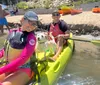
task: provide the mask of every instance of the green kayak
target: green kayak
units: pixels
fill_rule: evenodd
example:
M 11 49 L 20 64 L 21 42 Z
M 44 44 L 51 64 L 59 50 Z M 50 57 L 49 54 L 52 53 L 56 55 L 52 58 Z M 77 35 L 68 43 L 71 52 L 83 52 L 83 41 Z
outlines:
M 59 78 L 64 69 L 68 63 L 68 62 L 72 55 L 74 47 L 74 43 L 72 39 L 71 41 L 69 38 L 68 43 L 68 45 L 65 45 L 63 49 L 63 50 L 59 56 L 59 58 L 54 62 L 49 61 L 48 58 L 49 57 L 46 57 L 46 61 L 42 62 L 37 65 L 38 69 L 38 71 L 39 79 L 37 75 L 36 77 L 35 84 L 32 85 L 56 85 L 57 81 Z M 36 56 L 37 56 L 39 60 L 43 59 L 45 53 L 41 52 L 37 53 L 36 52 Z M 49 51 L 48 53 L 47 51 L 46 56 L 49 56 L 50 58 Z M 72 32 L 70 35 L 70 38 L 72 38 Z

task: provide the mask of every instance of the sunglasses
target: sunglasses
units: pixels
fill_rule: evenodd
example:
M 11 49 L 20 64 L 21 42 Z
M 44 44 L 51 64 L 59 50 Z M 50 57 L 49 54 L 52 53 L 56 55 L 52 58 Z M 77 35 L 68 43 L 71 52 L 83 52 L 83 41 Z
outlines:
M 55 14 L 52 14 L 52 16 L 59 16 L 61 15 L 57 13 L 53 13 Z
M 28 18 L 24 18 L 24 20 L 28 20 L 29 23 L 33 25 L 33 26 L 37 26 L 37 22 L 36 21 L 32 21 L 27 19 Z

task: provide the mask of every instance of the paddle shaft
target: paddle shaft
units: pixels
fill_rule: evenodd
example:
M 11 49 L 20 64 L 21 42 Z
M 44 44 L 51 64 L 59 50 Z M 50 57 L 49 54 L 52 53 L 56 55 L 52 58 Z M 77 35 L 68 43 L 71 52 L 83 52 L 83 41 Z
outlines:
M 88 42 L 92 42 L 89 40 L 84 40 L 71 38 L 69 38 L 67 39 L 78 41 Z M 41 43 L 40 41 L 40 44 L 45 42 L 46 41 L 42 41 Z
M 92 42 L 89 40 L 83 40 L 79 39 L 67 38 L 69 39 L 79 41 L 88 42 Z
M 86 40 L 80 39 L 70 38 L 66 38 L 68 39 L 77 41 L 88 42 L 92 43 L 96 45 L 99 45 L 100 47 L 100 40 Z M 45 42 L 40 42 L 43 43 Z M 56 37 L 55 36 L 55 38 L 56 38 Z

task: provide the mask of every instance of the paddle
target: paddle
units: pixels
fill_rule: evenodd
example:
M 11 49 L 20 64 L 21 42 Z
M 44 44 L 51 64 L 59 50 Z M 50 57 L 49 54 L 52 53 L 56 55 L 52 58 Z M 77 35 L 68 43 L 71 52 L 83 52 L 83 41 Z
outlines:
M 84 40 L 80 39 L 68 38 L 69 39 L 77 41 L 88 42 L 90 42 L 96 45 L 100 45 L 100 40 Z

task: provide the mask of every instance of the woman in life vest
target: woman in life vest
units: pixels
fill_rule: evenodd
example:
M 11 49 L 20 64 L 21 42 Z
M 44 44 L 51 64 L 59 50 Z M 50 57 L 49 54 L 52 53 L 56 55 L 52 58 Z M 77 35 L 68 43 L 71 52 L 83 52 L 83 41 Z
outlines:
M 21 24 L 22 24 L 21 28 L 17 29 L 15 29 L 11 30 L 6 40 L 4 47 L 0 52 L 0 57 L 5 57 L 3 58 L 7 61 L 5 66 L 0 67 L 0 85 L 25 85 L 31 78 L 32 77 L 34 76 L 34 72 L 32 71 L 30 67 L 31 67 L 30 64 L 30 56 L 31 58 L 33 54 L 35 49 L 36 43 L 36 38 L 34 34 L 34 30 L 36 29 L 37 25 L 38 17 L 36 13 L 32 11 L 29 11 L 25 13 L 23 19 L 22 17 Z
M 55 40 L 55 41 L 57 44 L 57 50 L 55 54 L 51 59 L 56 60 L 59 56 L 59 55 L 61 52 L 63 48 L 63 46 L 66 41 L 65 39 L 69 38 L 69 34 L 68 27 L 65 21 L 61 20 L 60 19 L 61 16 L 60 16 L 59 12 L 53 12 L 52 15 L 53 22 L 49 24 L 51 25 L 45 27 L 50 29 L 48 29 L 49 36 L 53 36 Z

